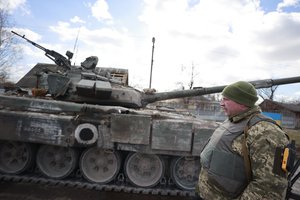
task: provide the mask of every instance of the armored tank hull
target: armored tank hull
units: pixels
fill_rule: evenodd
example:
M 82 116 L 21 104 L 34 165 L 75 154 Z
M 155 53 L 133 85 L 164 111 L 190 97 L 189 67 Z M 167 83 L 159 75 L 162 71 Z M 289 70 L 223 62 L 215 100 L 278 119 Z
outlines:
M 198 177 L 200 167 L 199 156 L 201 149 L 216 127 L 217 123 L 204 121 L 191 116 L 184 116 L 179 114 L 162 111 L 146 109 L 134 109 L 116 106 L 107 106 L 59 101 L 49 97 L 39 98 L 30 96 L 24 97 L 9 95 L 0 95 L 0 124 L 2 128 L 0 136 L 0 173 L 5 174 L 25 174 L 34 167 L 45 177 L 53 179 L 65 179 L 75 173 L 80 174 L 81 178 L 92 183 L 103 184 L 108 184 L 124 179 L 126 183 L 138 188 L 154 188 L 164 182 L 168 189 L 173 188 L 184 190 L 194 190 Z

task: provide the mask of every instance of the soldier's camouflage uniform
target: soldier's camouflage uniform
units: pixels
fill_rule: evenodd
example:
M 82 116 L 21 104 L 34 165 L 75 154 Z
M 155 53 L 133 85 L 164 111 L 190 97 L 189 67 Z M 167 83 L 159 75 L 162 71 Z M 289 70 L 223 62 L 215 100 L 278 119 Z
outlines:
M 265 121 L 261 121 L 249 128 L 246 142 L 248 146 L 252 171 L 252 180 L 242 193 L 237 199 L 246 200 L 273 199 L 271 200 L 280 199 L 284 199 L 287 186 L 287 178 L 277 175 L 272 172 L 276 147 L 283 147 L 288 144 L 288 139 L 280 128 L 275 124 Z M 215 186 L 208 183 L 208 172 L 202 167 L 199 177 L 198 188 L 200 196 L 204 199 L 213 200 L 224 199 L 230 199 L 229 197 Z M 232 118 L 232 123 L 251 116 L 255 112 L 260 111 L 260 107 L 254 107 L 254 108 L 246 112 Z M 232 144 L 232 149 L 239 154 L 242 155 L 243 134 L 235 139 Z

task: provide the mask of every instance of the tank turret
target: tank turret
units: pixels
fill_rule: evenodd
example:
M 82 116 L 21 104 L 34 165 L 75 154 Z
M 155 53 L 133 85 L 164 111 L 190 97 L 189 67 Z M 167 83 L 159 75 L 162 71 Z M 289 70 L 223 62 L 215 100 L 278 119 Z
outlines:
M 195 96 L 217 93 L 221 92 L 225 86 L 219 86 L 203 88 L 198 88 L 191 90 L 186 90 L 169 92 L 153 93 L 145 93 L 128 86 L 128 71 L 124 69 L 110 68 L 96 68 L 99 59 L 95 56 L 88 57 L 80 66 L 72 66 L 70 61 L 73 55 L 71 52 L 67 51 L 67 58 L 55 51 L 47 49 L 36 43 L 17 33 L 12 31 L 16 35 L 24 39 L 36 47 L 44 51 L 46 56 L 55 62 L 56 65 L 44 64 L 38 64 L 19 81 L 16 85 L 22 88 L 39 88 L 44 89 L 43 95 L 46 95 L 46 92 L 56 99 L 61 100 L 82 103 L 87 103 L 103 105 L 121 106 L 131 108 L 144 108 L 147 104 L 162 100 Z M 287 84 L 300 82 L 300 76 L 296 77 L 279 79 L 271 79 L 252 81 L 251 82 L 257 89 L 270 87 L 277 85 Z
M 88 71 L 77 68 L 69 70 L 63 74 L 58 73 L 58 65 L 42 64 L 37 64 L 34 68 L 19 81 L 16 85 L 22 88 L 34 88 L 36 83 L 37 82 L 46 83 L 40 86 L 48 89 L 48 93 L 57 100 L 61 100 L 82 103 L 86 103 L 102 105 L 122 106 L 129 108 L 143 108 L 148 104 L 158 101 L 170 99 L 187 97 L 198 96 L 209 94 L 218 93 L 222 91 L 226 85 L 209 87 L 197 88 L 190 90 L 184 90 L 167 92 L 153 93 L 143 92 L 129 86 L 128 85 L 128 71 L 124 69 L 102 68 L 96 68 L 98 71 Z M 278 79 L 270 79 L 250 81 L 257 89 L 262 88 L 266 88 L 274 86 L 300 82 L 300 76 L 293 77 Z M 41 77 L 47 78 L 42 81 L 37 81 L 38 79 L 42 79 Z M 44 74 L 40 76 L 36 76 L 36 74 Z M 45 77 L 45 70 L 48 72 Z

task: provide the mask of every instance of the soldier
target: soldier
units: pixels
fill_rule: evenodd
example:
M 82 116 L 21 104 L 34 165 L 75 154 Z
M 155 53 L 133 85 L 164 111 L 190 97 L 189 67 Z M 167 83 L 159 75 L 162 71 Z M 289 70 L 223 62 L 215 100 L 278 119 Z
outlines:
M 220 104 L 228 118 L 215 131 L 201 153 L 201 169 L 198 186 L 200 198 L 212 200 L 221 199 L 247 199 L 251 200 L 256 199 L 284 199 L 287 186 L 287 176 L 281 168 L 281 160 L 274 162 L 276 147 L 284 148 L 289 142 L 287 136 L 275 122 L 261 114 L 261 109 L 254 104 L 258 99 L 256 90 L 252 84 L 242 81 L 226 86 L 222 92 L 223 99 Z

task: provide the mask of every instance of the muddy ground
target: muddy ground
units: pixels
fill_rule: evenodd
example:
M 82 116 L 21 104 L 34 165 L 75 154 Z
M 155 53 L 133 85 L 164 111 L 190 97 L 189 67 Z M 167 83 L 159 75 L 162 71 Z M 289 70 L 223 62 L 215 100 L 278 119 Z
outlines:
M 82 189 L 66 187 L 54 186 L 49 186 L 34 184 L 22 183 L 18 183 L 0 182 L 0 200 L 115 200 L 141 200 L 139 199 L 148 200 L 195 200 L 200 198 L 191 197 L 169 196 L 149 195 L 135 194 L 131 194 L 123 192 L 107 192 L 88 189 Z
M 200 198 L 194 197 L 170 196 L 153 195 L 133 194 L 122 192 L 110 192 L 100 191 L 89 189 L 74 188 L 70 187 L 56 186 L 50 186 L 42 185 L 31 183 L 20 183 L 6 182 L 0 181 L 0 200 L 115 200 L 141 200 L 139 199 L 148 200 L 200 200 Z M 300 177 L 296 183 L 295 183 L 293 188 L 296 193 L 300 195 Z M 300 172 L 300 168 L 299 168 L 296 174 Z

